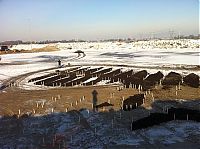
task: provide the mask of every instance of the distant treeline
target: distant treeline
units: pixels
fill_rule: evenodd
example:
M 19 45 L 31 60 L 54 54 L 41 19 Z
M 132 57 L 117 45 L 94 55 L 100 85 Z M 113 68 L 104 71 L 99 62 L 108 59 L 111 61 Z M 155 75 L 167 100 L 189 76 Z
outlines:
M 196 35 L 195 37 L 195 35 L 183 36 L 184 35 L 174 37 L 174 39 L 200 39 L 200 34 Z
M 0 42 L 0 45 L 13 45 L 22 44 L 24 42 L 20 40 L 15 40 L 17 41 L 8 41 Z
M 6 41 L 0 42 L 0 45 L 10 45 L 25 44 L 43 44 L 58 43 L 58 42 L 63 43 L 78 42 L 86 42 L 86 40 L 54 40 L 38 41 L 28 41 L 17 40 L 13 41 Z M 122 42 L 132 42 L 137 40 L 133 38 L 125 38 L 123 39 L 110 39 L 100 40 L 100 42 L 113 42 L 117 41 Z M 186 36 L 182 35 L 180 36 L 176 36 L 172 39 L 200 39 L 200 34 L 196 35 L 190 35 Z M 145 39 L 139 39 L 142 40 L 150 40 L 147 38 L 143 38 Z M 88 41 L 91 42 L 95 42 L 98 40 L 94 40 L 92 41 Z M 158 38 L 161 39 L 163 38 Z
M 53 40 L 39 41 L 27 41 L 17 40 L 15 41 L 6 41 L 0 42 L 0 45 L 10 45 L 25 44 L 45 44 L 56 43 L 61 42 L 59 43 L 63 43 L 78 42 L 87 42 L 84 40 Z

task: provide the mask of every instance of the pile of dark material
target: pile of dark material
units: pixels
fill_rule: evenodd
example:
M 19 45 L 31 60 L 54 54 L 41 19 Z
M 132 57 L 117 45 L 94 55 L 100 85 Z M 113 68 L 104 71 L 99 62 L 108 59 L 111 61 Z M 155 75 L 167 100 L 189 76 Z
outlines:
M 121 73 L 118 74 L 113 77 L 111 81 L 113 83 L 119 81 L 120 81 L 124 82 L 122 81 L 133 75 L 133 70 L 128 70 L 128 71 Z
M 98 111 L 99 108 L 103 108 L 110 107 L 114 106 L 114 105 L 107 102 L 103 102 L 105 103 L 102 103 L 98 105 L 95 106 L 96 110 Z
M 114 70 L 111 68 L 103 68 L 105 67 L 93 68 L 88 67 L 84 68 L 80 67 L 76 67 L 74 68 L 67 69 L 63 71 L 61 71 L 57 70 L 56 72 L 45 75 L 31 79 L 29 82 L 34 82 L 35 85 L 56 86 L 63 86 L 65 87 L 77 85 L 84 86 L 94 85 L 103 80 L 108 80 L 107 84 L 111 83 L 120 82 L 127 88 L 137 88 L 141 87 L 140 89 L 144 91 L 154 88 L 156 84 L 162 83 L 162 84 L 165 88 L 174 85 L 179 85 L 183 84 L 192 87 L 198 88 L 200 84 L 199 81 L 199 76 L 193 73 L 190 74 L 184 77 L 180 74 L 175 72 L 171 72 L 167 75 L 164 78 L 164 75 L 159 71 L 156 73 L 147 75 L 149 74 L 146 70 L 142 70 L 135 73 L 134 72 L 133 70 L 129 70 L 125 72 L 123 72 L 119 69 Z M 84 83 L 84 82 L 93 77 L 97 77 L 97 79 Z
M 192 120 L 198 122 L 200 122 L 200 111 L 187 109 L 185 108 L 173 108 L 169 109 L 167 114 L 163 113 L 152 113 L 147 117 L 140 119 L 134 122 L 132 122 L 132 130 L 142 129 L 154 126 L 154 125 L 158 125 L 162 123 L 165 123 L 169 121 L 176 120 Z
M 159 70 L 157 73 L 153 74 L 151 74 L 144 80 L 142 85 L 143 85 L 144 90 L 150 89 L 151 88 L 155 85 L 159 83 L 160 83 L 160 81 L 164 76 Z
M 193 73 L 192 73 L 188 75 L 183 78 L 184 83 L 189 86 L 193 87 L 198 88 L 200 83 L 199 82 L 199 76 Z
M 164 84 L 162 85 L 179 85 L 182 81 L 182 76 L 178 73 L 174 72 L 170 72 L 166 77 L 165 75 L 165 78 L 162 83 Z
M 135 109 L 139 106 L 143 104 L 144 96 L 144 94 L 137 94 L 133 96 L 131 96 L 128 98 L 124 100 L 123 105 L 123 110 L 125 111 L 129 111 L 133 109 Z
M 160 81 L 164 76 L 159 70 L 158 72 L 154 74 L 150 74 L 145 80 L 149 82 L 150 82 L 155 85 L 155 84 L 160 82 Z
M 177 108 L 179 109 L 175 108 L 170 108 L 168 111 L 168 115 L 171 119 L 173 117 L 174 119 L 179 120 L 191 120 L 195 121 L 200 122 L 200 111 L 194 110 L 183 108 Z
M 150 127 L 155 126 L 153 125 L 158 125 L 165 122 L 171 121 L 173 119 L 168 119 L 170 118 L 166 115 L 168 114 L 160 113 L 151 113 L 149 116 L 138 120 L 134 122 L 132 122 L 132 130 L 144 129 Z
M 123 83 L 124 83 L 126 87 L 129 87 L 130 83 L 131 84 L 137 85 L 136 86 L 138 89 L 138 86 L 143 84 L 144 80 L 144 79 L 147 75 L 148 74 L 146 70 L 141 70 L 143 71 L 140 71 L 124 79 Z

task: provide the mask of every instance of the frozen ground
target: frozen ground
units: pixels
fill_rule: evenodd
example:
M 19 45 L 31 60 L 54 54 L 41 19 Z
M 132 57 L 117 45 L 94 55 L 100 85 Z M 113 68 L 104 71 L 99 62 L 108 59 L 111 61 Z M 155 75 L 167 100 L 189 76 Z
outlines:
M 71 63 L 73 65 L 102 65 L 121 66 L 136 68 L 140 69 L 145 68 L 155 71 L 159 69 L 167 68 L 169 71 L 170 67 L 172 69 L 180 68 L 182 73 L 188 73 L 187 68 L 192 69 L 190 68 L 196 67 L 199 63 L 200 49 L 196 47 L 198 47 L 199 41 L 190 40 L 176 41 L 164 41 L 147 41 L 131 43 L 107 42 L 91 42 L 77 43 L 56 43 L 55 46 L 61 49 L 59 51 L 49 52 L 31 53 L 9 54 L 5 55 L 1 55 L 2 60 L 0 62 L 0 82 L 1 82 L 14 76 L 38 70 L 55 67 L 57 66 L 57 60 L 61 59 L 63 64 Z M 11 49 L 24 49 L 29 50 L 31 45 L 16 45 Z M 81 50 L 85 52 L 86 56 L 79 56 L 74 52 L 77 50 Z M 41 48 L 47 45 L 34 45 L 33 43 L 32 47 Z M 193 69 L 196 73 L 200 74 L 198 70 Z M 181 46 L 177 46 L 179 42 L 183 45 Z M 171 44 L 176 46 L 166 46 Z M 162 43 L 164 45 L 161 47 Z
M 115 113 L 96 113 L 85 111 L 81 111 L 83 115 L 79 115 L 75 112 L 61 113 L 56 113 L 46 116 L 40 115 L 36 115 L 27 119 L 18 120 L 11 122 L 6 120 L 0 119 L 0 149 L 5 149 L 10 147 L 10 149 L 19 148 L 35 148 L 44 141 L 51 143 L 55 134 L 60 134 L 65 136 L 65 143 L 67 147 L 80 149 L 85 148 L 103 148 L 104 144 L 113 148 L 121 145 L 124 149 L 127 145 L 133 148 L 139 146 L 146 148 L 150 147 L 153 148 L 157 147 L 161 148 L 165 147 L 169 147 L 174 144 L 180 143 L 182 147 L 189 144 L 199 147 L 200 143 L 200 127 L 199 123 L 184 121 L 174 121 L 150 128 L 136 131 L 130 131 L 131 127 L 131 117 L 120 118 L 119 111 Z M 152 73 L 160 70 L 165 74 L 172 70 L 186 74 L 193 72 L 200 75 L 199 68 L 196 68 L 199 64 L 200 49 L 196 46 L 200 43 L 192 40 L 190 41 L 182 41 L 183 45 L 177 44 L 178 42 L 174 41 L 176 46 L 169 46 L 171 41 L 167 41 L 166 45 L 162 47 L 163 41 L 128 43 L 109 42 L 103 43 L 57 43 L 56 47 L 60 47 L 60 51 L 33 53 L 26 53 L 1 55 L 2 60 L 0 62 L 0 83 L 12 77 L 26 73 L 44 69 L 57 67 L 57 60 L 61 59 L 63 64 L 67 65 L 69 62 L 73 65 L 104 66 L 128 69 L 132 69 L 136 70 L 141 69 L 145 69 Z M 19 45 L 14 48 L 30 50 L 29 45 Z M 85 52 L 86 56 L 79 56 L 74 52 L 77 50 L 81 50 Z M 39 76 L 48 72 L 42 72 L 29 77 Z M 47 45 L 32 45 L 39 48 Z M 25 87 L 30 89 L 30 85 Z M 52 112 L 49 108 L 47 112 Z M 129 114 L 125 113 L 122 117 Z M 44 102 L 42 100 L 37 102 Z
M 131 131 L 130 128 L 123 124 L 124 122 L 130 124 L 130 119 L 120 119 L 117 113 L 109 115 L 105 113 L 92 113 L 90 110 L 89 117 L 84 117 L 79 113 L 74 112 L 62 113 L 53 114 L 45 116 L 30 117 L 30 118 L 17 121 L 18 125 L 15 125 L 14 120 L 10 120 L 9 128 L 3 124 L 9 121 L 0 119 L 1 123 L 0 127 L 1 131 L 0 133 L 5 135 L 0 135 L 0 149 L 5 149 L 10 147 L 10 149 L 19 148 L 34 148 L 38 147 L 43 144 L 53 143 L 53 138 L 55 138 L 55 134 L 65 136 L 63 145 L 64 144 L 69 148 L 73 148 L 80 149 L 84 148 L 93 149 L 100 149 L 106 146 L 108 147 L 114 147 L 114 148 L 118 146 L 131 147 L 153 148 L 157 147 L 161 148 L 172 145 L 178 143 L 182 143 L 182 145 L 189 143 L 196 147 L 200 144 L 199 140 L 200 134 L 200 127 L 199 123 L 194 122 L 190 121 L 173 121 L 146 129 L 134 131 Z M 10 132 L 7 134 L 4 132 Z M 113 121 L 113 116 L 115 117 Z

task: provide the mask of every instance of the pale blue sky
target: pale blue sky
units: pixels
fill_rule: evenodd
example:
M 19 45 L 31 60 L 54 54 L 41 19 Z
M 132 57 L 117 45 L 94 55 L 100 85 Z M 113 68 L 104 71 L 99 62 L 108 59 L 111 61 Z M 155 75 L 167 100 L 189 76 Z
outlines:
M 44 40 L 76 39 L 97 39 L 120 38 L 147 36 L 154 32 L 167 35 L 169 30 L 173 30 L 177 33 L 186 34 L 198 34 L 199 30 L 199 0 L 0 0 L 0 40 L 14 40 L 18 39 L 25 40 Z

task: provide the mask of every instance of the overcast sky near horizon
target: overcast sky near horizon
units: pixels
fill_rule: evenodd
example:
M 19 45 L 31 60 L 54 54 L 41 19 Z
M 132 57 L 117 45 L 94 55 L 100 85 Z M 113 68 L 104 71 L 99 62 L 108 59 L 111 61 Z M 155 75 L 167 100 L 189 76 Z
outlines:
M 173 30 L 177 33 L 188 35 L 189 34 L 199 34 L 199 0 L 0 0 L 0 41 L 7 40 L 42 40 L 83 39 L 90 40 L 114 38 L 124 38 L 143 37 L 151 35 L 154 31 L 156 37 L 161 35 L 166 36 L 169 34 L 169 30 Z

